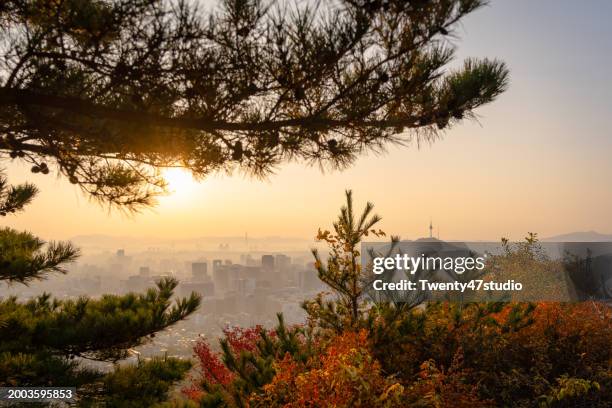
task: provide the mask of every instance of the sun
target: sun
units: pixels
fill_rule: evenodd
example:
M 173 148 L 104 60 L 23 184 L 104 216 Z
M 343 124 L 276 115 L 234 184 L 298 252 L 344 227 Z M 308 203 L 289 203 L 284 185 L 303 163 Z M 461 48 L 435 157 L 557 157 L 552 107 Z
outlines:
M 168 184 L 168 189 L 170 194 L 182 194 L 191 192 L 197 184 L 192 175 L 187 171 L 183 169 L 179 168 L 168 168 L 163 170 L 162 171 L 162 175 Z

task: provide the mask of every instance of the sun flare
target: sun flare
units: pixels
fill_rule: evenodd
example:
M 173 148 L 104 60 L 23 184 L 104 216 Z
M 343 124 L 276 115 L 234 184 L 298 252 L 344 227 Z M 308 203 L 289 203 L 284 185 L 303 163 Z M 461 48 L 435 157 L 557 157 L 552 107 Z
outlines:
M 183 194 L 191 192 L 197 184 L 192 175 L 187 171 L 183 169 L 179 168 L 167 168 L 162 171 L 162 175 L 168 184 L 168 190 L 171 195 L 179 194 Z

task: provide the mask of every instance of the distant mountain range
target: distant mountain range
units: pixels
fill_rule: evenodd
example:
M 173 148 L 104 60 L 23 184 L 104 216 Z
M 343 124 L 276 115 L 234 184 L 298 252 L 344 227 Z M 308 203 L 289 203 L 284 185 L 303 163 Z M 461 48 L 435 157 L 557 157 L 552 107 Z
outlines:
M 604 234 L 594 231 L 587 231 L 585 232 L 575 232 L 558 235 L 541 239 L 541 241 L 546 242 L 605 242 L 612 241 L 612 234 Z

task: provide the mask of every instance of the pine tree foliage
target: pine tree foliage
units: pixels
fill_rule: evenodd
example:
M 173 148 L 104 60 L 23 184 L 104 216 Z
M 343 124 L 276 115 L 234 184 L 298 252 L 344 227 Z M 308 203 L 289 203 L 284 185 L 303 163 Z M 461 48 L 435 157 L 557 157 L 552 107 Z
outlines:
M 356 327 L 363 316 L 364 295 L 368 288 L 368 282 L 363 278 L 367 275 L 362 269 L 360 258 L 361 254 L 359 246 L 363 238 L 370 236 L 380 237 L 385 235 L 384 231 L 373 228 L 382 220 L 378 215 L 372 214 L 373 204 L 368 202 L 360 216 L 354 214 L 352 191 L 346 190 L 346 205 L 342 207 L 337 220 L 333 225 L 333 232 L 319 230 L 317 238 L 327 243 L 330 248 L 326 265 L 316 249 L 312 251 L 319 279 L 329 286 L 336 298 L 327 300 L 321 295 L 312 301 L 305 302 L 304 306 L 312 318 L 316 319 L 320 325 L 340 331 L 350 327 Z
M 103 403 L 107 406 L 121 408 L 155 407 L 162 401 L 167 400 L 170 388 L 173 383 L 182 379 L 191 366 L 189 361 L 170 358 L 165 359 L 156 358 L 146 362 L 141 362 L 136 366 L 121 367 L 104 378 L 104 388 L 107 395 Z
M 141 294 L 105 295 L 98 299 L 84 297 L 68 300 L 59 300 L 46 293 L 28 301 L 19 301 L 16 297 L 0 298 L 0 386 L 55 386 L 76 387 L 80 406 L 148 407 L 165 399 L 171 386 L 185 375 L 191 364 L 175 359 L 155 360 L 140 363 L 136 366 L 121 367 L 110 373 L 83 367 L 82 359 L 116 362 L 128 356 L 128 350 L 143 343 L 160 331 L 186 318 L 199 307 L 201 297 L 193 292 L 190 297 L 171 300 L 178 282 L 170 277 L 157 282 L 157 286 Z M 46 278 L 50 273 L 67 273 L 66 264 L 78 258 L 80 252 L 69 243 L 61 242 L 46 243 L 28 232 L 21 232 L 3 227 L 0 231 L 0 283 L 27 284 L 34 280 Z M 36 194 L 36 188 L 29 184 L 10 186 L 4 177 L 0 174 L 0 205 L 4 216 L 22 210 Z
M 361 152 L 382 150 L 390 144 L 435 139 L 451 125 L 475 116 L 477 108 L 494 100 L 507 87 L 508 73 L 504 64 L 496 60 L 468 59 L 453 70 L 447 67 L 454 57 L 453 30 L 464 17 L 484 5 L 486 0 L 336 0 L 325 2 L 295 2 L 252 0 L 222 0 L 216 10 L 206 13 L 193 2 L 178 0 L 66 0 L 6 0 L 0 7 L 0 153 L 31 163 L 33 173 L 48 174 L 51 166 L 96 198 L 133 208 L 151 203 L 154 196 L 165 188 L 163 179 L 148 166 L 172 165 L 188 167 L 197 176 L 236 169 L 263 176 L 284 160 L 299 160 L 334 168 L 348 166 Z
M 42 279 L 50 273 L 67 273 L 62 264 L 74 261 L 80 252 L 69 243 L 61 242 L 52 242 L 45 246 L 45 242 L 27 232 L 21 232 L 8 228 L 1 228 L 0 233 L 0 280 L 12 282 L 26 283 L 38 279 Z
M 52 299 L 48 293 L 27 302 L 19 302 L 13 297 L 0 302 L 0 315 L 4 316 L 5 324 L 0 330 L 3 341 L 1 345 L 4 351 L 33 353 L 40 350 L 46 350 L 72 358 L 81 357 L 103 361 L 114 361 L 127 357 L 127 350 L 142 343 L 143 339 L 183 319 L 196 309 L 199 304 L 199 297 L 194 294 L 189 298 L 181 299 L 172 304 L 170 298 L 178 282 L 173 279 L 165 279 L 158 282 L 157 288 L 148 290 L 145 294 L 105 295 L 95 300 L 84 297 L 76 300 L 62 300 Z
M 13 387 L 23 386 L 24 384 L 31 385 L 38 385 L 42 386 L 52 384 L 59 386 L 67 386 L 80 388 L 95 382 L 99 382 L 102 376 L 100 372 L 82 367 L 77 361 L 65 358 L 43 351 L 32 353 L 2 351 L 0 354 L 0 373 L 2 380 L 0 383 L 2 386 Z
M 62 265 L 73 261 L 78 257 L 79 251 L 67 242 L 52 242 L 48 244 L 27 232 L 19 232 L 9 228 L 0 228 L 0 281 L 25 283 L 38 279 L 42 279 L 50 273 L 67 273 Z M 9 184 L 4 174 L 0 170 L 0 217 L 22 211 L 24 207 L 32 201 L 37 192 L 36 187 L 28 183 L 15 186 Z
M 227 341 L 222 339 L 221 344 L 223 356 L 223 361 L 227 368 L 236 374 L 236 378 L 231 385 L 233 401 L 237 406 L 246 406 L 247 401 L 245 397 L 259 390 L 273 379 L 275 372 L 273 362 L 287 354 L 299 361 L 305 360 L 309 354 L 309 343 L 305 341 L 304 333 L 299 327 L 287 328 L 282 315 L 278 314 L 279 322 L 272 337 L 264 330 L 260 330 L 260 338 L 257 342 L 257 352 L 247 352 L 243 351 L 237 356 L 232 352 Z
M 195 385 L 204 392 L 198 394 L 197 398 L 201 407 L 211 408 L 228 407 L 247 407 L 251 395 L 258 392 L 271 381 L 277 371 L 275 363 L 285 356 L 290 356 L 297 361 L 304 362 L 313 354 L 312 332 L 300 326 L 287 327 L 285 323 L 282 314 L 278 314 L 278 325 L 271 331 L 260 328 L 256 337 L 250 340 L 253 344 L 246 349 L 233 347 L 229 332 L 226 337 L 220 340 L 221 352 L 222 370 L 226 370 L 231 380 L 224 383 L 213 379 L 205 379 L 199 384 Z M 205 360 L 201 359 L 200 364 L 211 365 L 210 357 L 207 355 Z
M 30 183 L 26 183 L 16 186 L 9 185 L 7 179 L 2 171 L 0 169 L 0 216 L 5 216 L 10 213 L 14 213 L 23 209 L 26 205 L 30 203 L 38 191 L 36 187 Z
M 128 350 L 145 342 L 156 333 L 185 318 L 198 307 L 200 298 L 196 295 L 170 302 L 177 283 L 173 278 L 159 281 L 156 289 L 149 289 L 145 294 L 106 295 L 96 300 L 83 297 L 76 300 L 56 300 L 47 293 L 27 302 L 20 302 L 15 298 L 0 300 L 0 316 L 3 322 L 0 330 L 0 386 L 50 385 L 77 386 L 82 397 L 97 400 L 109 398 L 113 401 L 121 396 L 113 394 L 123 381 L 141 381 L 140 377 L 159 382 L 158 387 L 170 387 L 171 383 L 178 381 L 189 367 L 184 363 L 169 359 L 167 369 L 172 375 L 164 374 L 163 367 L 150 367 L 146 365 L 125 369 L 122 373 L 115 372 L 106 376 L 101 372 L 83 369 L 76 361 L 75 357 L 99 361 L 115 361 L 127 357 Z M 138 404 L 125 406 L 149 406 L 145 399 Z M 130 394 L 129 387 L 125 385 L 125 392 Z M 154 377 L 157 372 L 161 373 L 159 378 Z M 156 362 L 158 366 L 166 363 Z M 156 398 L 154 394 L 146 397 Z

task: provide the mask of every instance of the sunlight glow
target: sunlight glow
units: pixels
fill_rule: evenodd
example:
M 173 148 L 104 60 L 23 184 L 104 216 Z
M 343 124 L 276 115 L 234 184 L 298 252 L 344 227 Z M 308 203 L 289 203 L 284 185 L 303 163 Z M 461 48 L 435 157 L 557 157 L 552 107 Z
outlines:
M 180 168 L 167 168 L 162 171 L 162 175 L 168 184 L 168 188 L 170 195 L 174 195 L 178 194 L 183 195 L 191 193 L 197 185 L 197 183 L 194 179 L 190 172 Z

